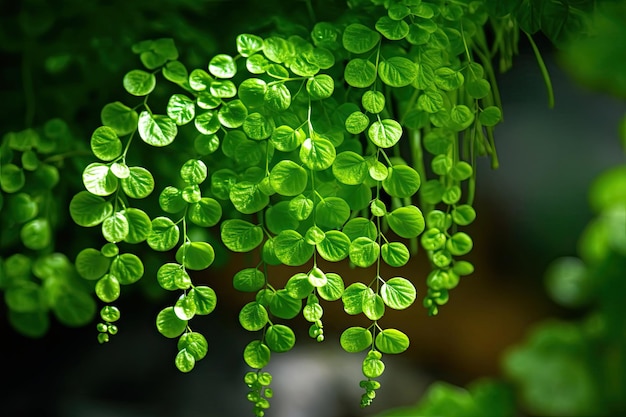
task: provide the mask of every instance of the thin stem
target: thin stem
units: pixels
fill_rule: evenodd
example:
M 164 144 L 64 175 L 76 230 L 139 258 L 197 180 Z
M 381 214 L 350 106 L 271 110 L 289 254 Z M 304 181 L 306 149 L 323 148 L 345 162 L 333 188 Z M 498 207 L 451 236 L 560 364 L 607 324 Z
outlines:
M 547 89 L 548 99 L 548 108 L 554 108 L 555 102 L 554 94 L 550 76 L 544 61 L 538 48 L 531 35 L 524 31 L 528 39 L 532 48 L 536 58 L 545 84 Z

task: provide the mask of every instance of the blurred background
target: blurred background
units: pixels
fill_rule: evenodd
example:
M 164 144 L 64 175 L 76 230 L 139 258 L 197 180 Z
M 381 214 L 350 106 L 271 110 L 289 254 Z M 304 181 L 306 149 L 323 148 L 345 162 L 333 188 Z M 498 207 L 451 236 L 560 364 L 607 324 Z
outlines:
M 586 193 L 598 173 L 625 161 L 616 130 L 626 110 L 624 102 L 580 85 L 570 75 L 551 44 L 540 36 L 536 37 L 553 81 L 557 107 L 548 110 L 546 89 L 530 46 L 523 38 L 512 70 L 498 77 L 504 109 L 504 122 L 495 129 L 500 168 L 493 172 L 487 160 L 479 161 L 476 206 L 478 218 L 469 228 L 475 247 L 468 258 L 476 265 L 476 273 L 463 279 L 437 317 L 428 317 L 419 300 L 425 292 L 426 267 L 418 258 L 401 271 L 418 286 L 418 301 L 409 309 L 382 319 L 407 333 L 412 341 L 407 353 L 385 359 L 387 366 L 376 401 L 369 409 L 359 409 L 362 356 L 343 353 L 338 344 L 340 332 L 360 319 L 344 315 L 340 303 L 324 304 L 326 341 L 321 345 L 308 340 L 304 319 L 297 326 L 298 343 L 292 352 L 274 356 L 268 370 L 274 375 L 271 417 L 343 417 L 372 416 L 388 408 L 414 404 L 435 379 L 462 386 L 478 378 L 501 376 L 501 357 L 511 346 L 521 343 L 532 326 L 547 318 L 578 319 L 586 309 L 566 309 L 552 302 L 544 288 L 544 271 L 556 257 L 576 254 L 578 239 L 592 216 Z M 148 282 L 127 293 L 117 303 L 123 313 L 119 333 L 105 346 L 97 344 L 95 325 L 74 329 L 53 322 L 46 336 L 34 340 L 16 333 L 6 321 L 6 307 L 0 303 L 1 358 L 0 416 L 100 417 L 230 416 L 252 415 L 242 378 L 247 369 L 240 355 L 250 336 L 238 326 L 238 311 L 249 299 L 231 289 L 232 276 L 239 268 L 237 259 L 231 259 L 193 279 L 211 285 L 220 297 L 214 314 L 194 320 L 194 329 L 208 336 L 210 354 L 187 376 L 174 367 L 175 343 L 160 336 L 153 325 L 156 314 L 172 301 L 171 294 L 157 295 Z M 23 129 L 57 116 L 69 122 L 76 136 L 88 138 L 99 122 L 100 107 L 123 96 L 121 75 L 140 64 L 129 48 L 138 40 L 173 36 L 189 67 L 204 67 L 208 57 L 218 52 L 233 52 L 235 34 L 283 24 L 276 16 L 305 16 L 305 2 L 153 1 L 47 1 L 0 2 L 1 133 Z M 57 245 L 75 248 L 81 233 L 70 226 Z M 341 274 L 359 273 L 344 265 Z M 291 276 L 292 270 L 276 271 L 277 275 Z M 332 17 L 332 1 L 323 13 Z M 398 273 L 386 269 L 386 277 Z

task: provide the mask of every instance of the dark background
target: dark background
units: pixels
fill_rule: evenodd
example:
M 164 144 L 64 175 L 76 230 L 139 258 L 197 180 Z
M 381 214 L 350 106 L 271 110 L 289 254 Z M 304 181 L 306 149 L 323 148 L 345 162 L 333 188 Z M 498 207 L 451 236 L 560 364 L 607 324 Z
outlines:
M 344 354 L 337 343 L 341 330 L 359 321 L 342 313 L 340 303 L 324 304 L 326 341 L 320 345 L 308 340 L 303 319 L 297 326 L 298 345 L 292 352 L 274 356 L 268 369 L 273 373 L 275 395 L 269 415 L 276 417 L 342 417 L 371 415 L 385 408 L 415 403 L 429 382 L 439 378 L 460 385 L 480 377 L 499 375 L 499 359 L 508 346 L 521 342 L 529 326 L 546 317 L 577 317 L 582 312 L 561 309 L 550 301 L 543 288 L 543 271 L 554 257 L 576 254 L 576 240 L 591 216 L 585 194 L 593 178 L 604 169 L 623 161 L 616 130 L 625 105 L 575 85 L 558 62 L 558 53 L 539 38 L 554 84 L 557 107 L 548 110 L 545 88 L 531 50 L 523 40 L 513 70 L 499 77 L 505 120 L 495 131 L 501 168 L 491 171 L 487 160 L 479 162 L 476 208 L 479 216 L 469 230 L 476 244 L 471 256 L 477 272 L 463 280 L 437 318 L 428 318 L 420 303 L 427 271 L 419 261 L 412 261 L 402 272 L 418 285 L 418 300 L 413 307 L 384 319 L 410 336 L 412 345 L 405 354 L 386 359 L 387 368 L 377 400 L 369 410 L 358 409 L 361 355 Z M 82 417 L 241 416 L 251 412 L 242 378 L 247 370 L 240 355 L 250 336 L 238 327 L 237 312 L 249 299 L 231 289 L 231 277 L 240 265 L 211 270 L 193 280 L 208 282 L 218 293 L 218 307 L 212 315 L 194 319 L 194 329 L 208 336 L 210 354 L 185 376 L 174 368 L 175 342 L 158 335 L 153 320 L 160 309 L 172 303 L 171 293 L 162 298 L 152 298 L 149 291 L 131 291 L 117 303 L 122 311 L 119 334 L 103 347 L 97 343 L 95 325 L 73 330 L 54 323 L 46 336 L 35 341 L 15 333 L 7 323 L 5 305 L 0 309 L 1 359 L 0 416 Z M 23 129 L 29 88 L 23 85 L 25 60 L 31 63 L 32 90 L 39 97 L 31 121 L 36 124 L 55 116 L 73 120 L 78 133 L 88 132 L 99 124 L 99 107 L 123 94 L 121 76 L 138 64 L 128 48 L 137 40 L 172 35 L 189 61 L 207 62 L 211 53 L 234 51 L 234 33 L 251 31 L 272 21 L 267 8 L 276 7 L 276 15 L 286 14 L 285 9 L 305 9 L 304 2 L 158 2 L 48 2 L 0 2 L 1 22 L 2 132 Z M 42 70 L 50 57 L 65 54 L 73 57 L 68 69 L 56 74 Z M 55 18 L 42 34 L 27 35 L 21 27 L 27 16 L 45 26 L 47 16 Z M 288 277 L 293 271 L 284 270 L 275 272 Z M 104 63 L 100 66 L 89 65 L 89 59 Z M 60 246 L 73 244 L 61 238 Z M 343 277 L 353 273 L 346 268 Z

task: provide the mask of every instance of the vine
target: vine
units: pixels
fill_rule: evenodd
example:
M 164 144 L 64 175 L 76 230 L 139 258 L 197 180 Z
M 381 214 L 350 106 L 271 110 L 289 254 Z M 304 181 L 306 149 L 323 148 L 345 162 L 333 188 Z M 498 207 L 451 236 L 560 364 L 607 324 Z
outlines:
M 38 285 L 27 283 L 31 272 L 43 279 L 61 268 L 70 271 L 49 305 L 67 324 L 80 325 L 89 321 L 97 308 L 88 295 L 91 289 L 102 303 L 97 339 L 103 344 L 118 332 L 119 309 L 114 305 L 125 287 L 143 278 L 145 249 L 174 256 L 159 265 L 155 278 L 161 287 L 174 293 L 171 304 L 158 313 L 155 326 L 163 336 L 178 340 L 175 366 L 187 373 L 208 353 L 208 340 L 190 325 L 195 316 L 210 314 L 216 308 L 217 294 L 211 287 L 194 283 L 193 272 L 205 270 L 215 262 L 216 236 L 230 252 L 254 252 L 258 255 L 233 276 L 233 288 L 255 296 L 240 308 L 239 323 L 254 335 L 243 351 L 243 359 L 252 370 L 243 377 L 257 417 L 270 406 L 272 376 L 265 370 L 273 353 L 290 351 L 297 339 L 288 322 L 301 314 L 310 325 L 309 337 L 324 342 L 323 303 L 340 300 L 347 315 L 365 315 L 370 326 L 350 326 L 339 336 L 343 350 L 353 353 L 366 352 L 362 364 L 362 407 L 371 404 L 385 368 L 384 355 L 404 353 L 410 342 L 406 333 L 380 323 L 387 309 L 404 310 L 418 299 L 413 277 L 382 277 L 381 266 L 403 267 L 422 247 L 432 267 L 426 278 L 428 290 L 421 300 L 429 315 L 436 315 L 460 280 L 474 271 L 472 263 L 462 258 L 473 250 L 473 240 L 463 228 L 475 221 L 476 158 L 488 155 L 494 168 L 498 166 L 493 129 L 503 118 L 492 60 L 499 58 L 501 71 L 510 68 L 521 26 L 527 34 L 536 32 L 521 12 L 480 1 L 349 1 L 344 14 L 332 22 L 315 22 L 308 33 L 239 34 L 235 40 L 236 54 L 219 53 L 209 59 L 206 68 L 186 68 L 172 39 L 164 38 L 139 42 L 131 47 L 144 67 L 127 72 L 121 84 L 130 96 L 103 106 L 101 122 L 89 139 L 89 153 L 98 159 L 82 169 L 83 190 L 74 195 L 68 209 L 77 226 L 100 228 L 100 248 L 81 248 L 73 263 L 59 253 L 45 254 L 35 262 L 20 253 L 3 260 L 3 281 L 21 282 L 6 286 L 7 304 L 16 314 L 33 312 L 24 306 L 41 296 Z M 39 157 L 54 150 L 30 129 L 2 140 L 2 191 L 9 195 L 6 205 L 25 247 L 36 252 L 50 247 L 52 220 L 38 210 L 56 184 L 55 163 L 64 150 L 40 162 Z M 344 261 L 364 270 L 363 281 L 321 269 L 319 259 L 333 263 Z M 37 316 L 13 320 L 17 327 L 37 335 L 46 325 L 44 312 L 36 310 Z M 283 288 L 271 279 L 273 267 L 298 267 Z M 179 176 L 159 185 L 153 172 L 174 163 Z M 50 121 L 43 130 L 49 139 L 64 138 L 62 121 Z M 25 193 L 26 173 L 40 185 Z M 547 80 L 547 73 L 532 39 L 528 36 Z M 143 204 L 153 198 L 158 204 Z

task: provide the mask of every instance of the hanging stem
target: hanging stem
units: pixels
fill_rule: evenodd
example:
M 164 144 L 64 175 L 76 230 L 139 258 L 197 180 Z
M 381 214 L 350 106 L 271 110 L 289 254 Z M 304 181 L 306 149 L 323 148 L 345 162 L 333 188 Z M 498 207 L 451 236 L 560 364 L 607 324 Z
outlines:
M 524 32 L 528 39 L 535 55 L 538 64 L 545 84 L 547 89 L 548 99 L 548 108 L 554 108 L 555 102 L 553 89 L 550 76 L 544 61 L 536 44 L 529 33 Z

